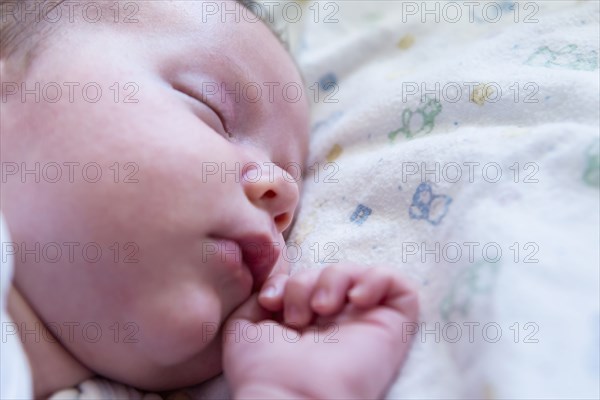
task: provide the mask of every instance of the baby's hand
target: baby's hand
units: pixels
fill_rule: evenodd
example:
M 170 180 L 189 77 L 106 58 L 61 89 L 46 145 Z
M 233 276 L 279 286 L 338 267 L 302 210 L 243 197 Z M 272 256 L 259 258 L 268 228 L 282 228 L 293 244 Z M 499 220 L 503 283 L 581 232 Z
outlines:
M 224 370 L 235 398 L 381 398 L 392 382 L 405 358 L 411 337 L 402 332 L 407 323 L 415 322 L 418 314 L 417 295 L 395 270 L 388 268 L 365 268 L 348 265 L 302 272 L 291 277 L 275 274 L 266 282 L 259 296 L 254 295 L 229 318 L 224 329 Z

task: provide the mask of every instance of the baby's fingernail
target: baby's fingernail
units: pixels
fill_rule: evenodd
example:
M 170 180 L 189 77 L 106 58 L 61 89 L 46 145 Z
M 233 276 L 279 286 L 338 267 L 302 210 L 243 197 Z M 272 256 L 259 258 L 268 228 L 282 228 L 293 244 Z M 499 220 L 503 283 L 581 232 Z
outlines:
M 319 289 L 315 294 L 312 301 L 313 305 L 317 306 L 320 305 L 324 305 L 327 303 L 328 295 L 326 290 L 324 289 Z
M 271 285 L 261 291 L 260 295 L 262 296 L 260 297 L 270 297 L 268 298 L 276 297 L 277 293 L 277 288 L 274 286 Z
M 348 295 L 350 298 L 354 298 L 362 296 L 364 292 L 363 288 L 359 287 L 354 287 L 356 288 L 351 289 Z

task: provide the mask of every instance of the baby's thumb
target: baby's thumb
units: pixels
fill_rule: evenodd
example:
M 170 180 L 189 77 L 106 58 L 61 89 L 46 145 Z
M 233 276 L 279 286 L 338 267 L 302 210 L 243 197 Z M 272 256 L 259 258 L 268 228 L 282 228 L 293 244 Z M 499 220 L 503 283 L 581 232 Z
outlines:
M 222 328 L 223 359 L 225 371 L 231 370 L 232 366 L 236 365 L 235 359 L 250 351 L 252 346 L 247 346 L 248 343 L 255 342 L 246 340 L 248 335 L 253 335 L 255 331 L 261 332 L 260 327 L 260 322 L 270 317 L 272 314 L 260 306 L 258 302 L 257 295 L 254 294 L 233 312 L 227 320 Z
M 225 326 L 226 330 L 229 325 L 242 322 L 246 324 L 249 323 L 256 323 L 263 320 L 271 318 L 271 313 L 260 305 L 258 301 L 258 294 L 253 294 L 232 313 L 227 320 Z

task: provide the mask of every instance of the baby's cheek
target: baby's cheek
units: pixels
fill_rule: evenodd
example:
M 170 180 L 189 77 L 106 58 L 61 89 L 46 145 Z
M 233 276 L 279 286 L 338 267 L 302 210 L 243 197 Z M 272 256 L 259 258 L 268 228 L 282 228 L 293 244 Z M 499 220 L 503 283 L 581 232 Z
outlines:
M 215 292 L 210 287 L 206 289 L 191 285 L 185 288 L 178 286 L 175 290 L 162 293 L 154 298 L 145 307 L 141 314 L 147 317 L 140 325 L 140 339 L 139 344 L 142 351 L 147 352 L 156 364 L 167 367 L 183 363 L 198 355 L 214 343 L 220 340 L 217 335 L 221 322 L 223 305 Z
M 140 290 L 131 293 L 139 296 L 139 303 L 135 297 L 121 307 L 106 306 L 101 312 L 107 319 L 98 323 L 102 326 L 109 326 L 109 322 L 119 315 L 127 322 L 104 330 L 100 341 L 80 340 L 70 344 L 70 348 L 89 368 L 111 379 L 151 391 L 171 389 L 196 384 L 217 374 L 221 367 L 221 339 L 217 336 L 221 314 L 221 305 L 213 290 L 202 290 L 197 283 L 187 285 L 177 284 L 169 286 L 165 281 L 165 288 L 152 296 L 143 296 Z M 118 340 L 114 329 L 120 329 Z

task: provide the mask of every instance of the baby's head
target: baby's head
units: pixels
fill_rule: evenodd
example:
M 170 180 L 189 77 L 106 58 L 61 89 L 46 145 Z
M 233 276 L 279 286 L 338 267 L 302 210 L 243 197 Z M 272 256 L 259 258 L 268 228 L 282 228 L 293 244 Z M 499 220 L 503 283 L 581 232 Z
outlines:
M 35 2 L 3 2 L 2 63 L 2 210 L 19 251 L 15 256 L 15 285 L 41 319 L 55 331 L 68 351 L 88 367 L 111 378 L 146 389 L 155 390 L 194 384 L 221 371 L 220 338 L 213 332 L 270 272 L 284 243 L 282 233 L 289 225 L 298 202 L 299 182 L 294 182 L 306 156 L 308 136 L 308 106 L 304 96 L 298 100 L 290 87 L 298 87 L 302 80 L 292 59 L 271 30 L 236 2 L 164 1 L 116 2 L 80 2 L 57 5 L 63 14 L 56 23 L 56 9 L 37 23 L 21 9 Z M 74 337 L 68 337 L 68 326 L 74 326 Z M 81 332 L 86 322 L 95 328 Z

